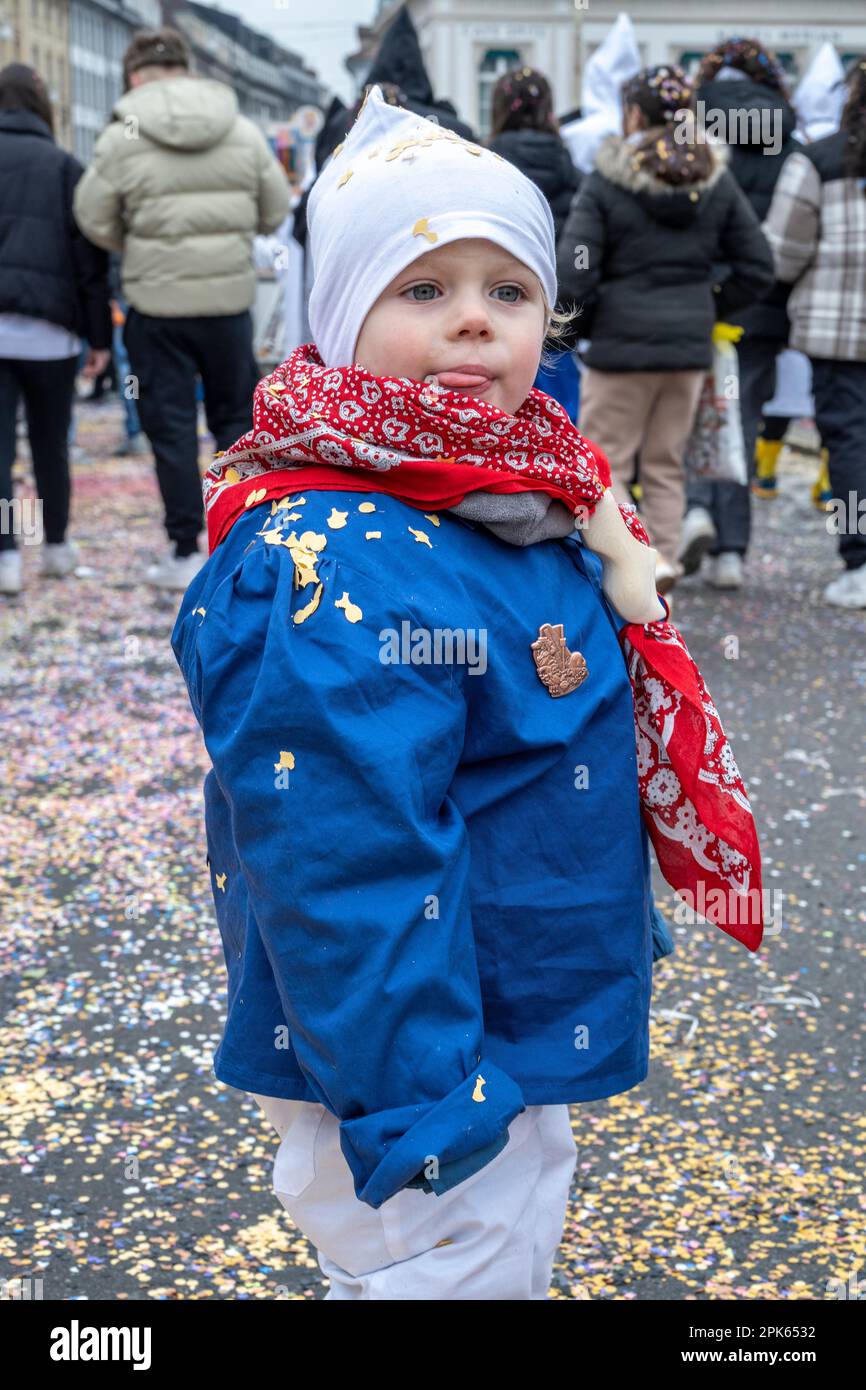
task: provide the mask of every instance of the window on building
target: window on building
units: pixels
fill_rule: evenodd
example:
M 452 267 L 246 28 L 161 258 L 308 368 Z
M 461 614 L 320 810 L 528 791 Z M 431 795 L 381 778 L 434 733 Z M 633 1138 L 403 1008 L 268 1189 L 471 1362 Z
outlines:
M 501 75 L 507 71 L 523 65 L 523 58 L 518 50 L 487 49 L 479 67 L 478 92 L 479 126 L 482 138 L 486 138 L 490 131 L 493 88 Z

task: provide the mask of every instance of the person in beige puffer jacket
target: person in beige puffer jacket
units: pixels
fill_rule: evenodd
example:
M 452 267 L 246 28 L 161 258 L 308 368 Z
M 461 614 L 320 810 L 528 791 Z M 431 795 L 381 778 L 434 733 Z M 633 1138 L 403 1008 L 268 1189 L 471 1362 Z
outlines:
M 208 425 L 221 451 L 252 426 L 252 392 L 260 374 L 252 349 L 252 308 L 256 284 L 252 250 L 253 237 L 274 232 L 289 212 L 289 181 L 257 126 L 239 112 L 235 93 L 224 83 L 190 76 L 187 43 L 176 30 L 137 32 L 123 60 L 127 91 L 114 105 L 112 120 L 97 141 L 94 156 L 75 192 L 74 215 L 83 233 L 98 246 L 121 252 L 123 294 L 129 305 L 124 331 L 142 425 L 153 447 L 168 533 L 175 550 L 147 571 L 149 581 L 161 587 L 185 588 L 204 558 L 196 542 L 203 520 L 198 454 L 195 377 L 202 377 Z

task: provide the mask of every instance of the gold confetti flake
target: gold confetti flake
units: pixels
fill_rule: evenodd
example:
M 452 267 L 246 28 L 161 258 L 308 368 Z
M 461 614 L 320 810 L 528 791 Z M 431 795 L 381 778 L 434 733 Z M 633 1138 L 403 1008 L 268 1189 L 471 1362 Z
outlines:
M 335 606 L 343 610 L 348 621 L 352 623 L 356 623 L 362 619 L 363 615 L 361 608 L 350 601 L 347 591 L 344 591 L 340 599 L 335 601 Z
M 482 150 L 477 145 L 465 144 L 464 147 L 468 153 L 478 156 L 482 155 Z
M 292 555 L 295 563 L 294 586 L 297 590 L 304 588 L 309 584 L 318 581 L 318 575 L 314 565 L 315 556 L 312 563 L 307 559 L 301 558 L 293 550 Z
M 435 243 L 438 239 L 438 233 L 429 229 L 427 216 L 417 219 L 414 225 L 411 233 L 413 237 L 420 235 L 424 236 L 430 243 Z
M 296 611 L 293 616 L 293 623 L 298 624 L 302 623 L 318 608 L 323 590 L 323 583 L 319 581 L 313 596 L 311 600 L 304 606 Z
M 347 183 L 353 175 L 353 169 L 348 169 L 338 181 L 337 186 L 338 190 L 341 188 Z
M 302 505 L 306 503 L 306 498 L 303 497 L 294 499 L 289 497 L 284 497 L 279 500 L 278 505 L 278 509 L 287 509 Z
M 362 502 L 358 508 L 359 512 L 366 513 L 375 512 L 376 510 L 375 504 L 368 502 Z
M 483 1102 L 488 1098 L 483 1094 L 482 1087 L 487 1084 L 485 1079 L 479 1074 L 476 1079 L 475 1085 L 471 1099 L 477 1102 Z
M 365 532 L 365 539 L 369 540 L 376 538 L 381 538 L 381 531 L 376 530 L 373 530 Z
M 193 611 L 202 614 L 203 617 L 206 613 L 205 607 L 200 607 Z
M 381 146 L 377 145 L 370 152 L 368 156 L 371 159 L 377 156 L 381 151 Z
M 218 887 L 224 894 L 225 890 L 225 885 L 227 877 L 226 872 L 221 874 L 215 874 L 215 879 Z
M 286 390 L 287 388 L 285 383 L 281 381 L 274 381 L 269 383 L 267 389 L 274 392 L 280 393 Z
M 425 518 L 429 520 L 433 524 L 438 527 L 440 524 L 440 520 L 438 514 L 424 514 Z
M 283 537 L 280 529 L 274 529 L 266 532 L 260 532 L 265 543 L 278 544 L 283 544 Z
M 432 549 L 432 545 L 428 536 L 423 530 L 412 528 L 410 525 L 407 529 L 412 533 L 417 543 L 423 543 Z
M 332 153 L 334 158 L 337 157 L 344 147 L 345 141 L 338 144 L 335 148 Z
M 267 489 L 263 487 L 252 491 L 248 494 L 245 500 L 245 508 L 255 505 L 265 498 Z
M 324 548 L 327 544 L 327 540 L 326 535 L 309 530 L 301 534 L 299 542 L 300 547 L 306 549 L 318 552 Z
M 294 754 L 290 751 L 280 750 L 280 759 L 278 763 L 274 765 L 274 770 L 277 771 L 287 768 L 291 770 L 295 768 L 295 759 Z
M 240 475 L 236 468 L 230 465 L 226 470 L 223 481 L 229 483 L 235 483 L 240 481 Z
M 340 529 L 346 526 L 347 523 L 348 511 L 340 511 L 333 506 L 327 520 L 327 525 L 332 529 Z

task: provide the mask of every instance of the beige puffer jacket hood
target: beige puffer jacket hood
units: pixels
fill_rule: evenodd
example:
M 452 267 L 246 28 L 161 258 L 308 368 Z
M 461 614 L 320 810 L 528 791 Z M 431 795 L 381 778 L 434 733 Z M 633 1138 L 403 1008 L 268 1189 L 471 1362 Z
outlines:
M 259 128 L 239 113 L 234 91 L 218 81 L 182 76 L 148 82 L 124 94 L 113 106 L 113 119 L 96 143 L 93 160 L 75 190 L 74 215 L 84 234 L 97 245 L 123 253 L 123 294 L 143 314 L 172 317 L 233 314 L 249 309 L 256 294 L 251 242 L 256 234 L 272 234 L 289 212 L 289 184 Z

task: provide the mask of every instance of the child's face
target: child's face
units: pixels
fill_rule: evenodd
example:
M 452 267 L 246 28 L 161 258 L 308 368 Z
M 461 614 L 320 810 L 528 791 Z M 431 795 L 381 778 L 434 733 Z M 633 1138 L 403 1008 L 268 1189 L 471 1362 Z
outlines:
M 462 239 L 421 255 L 388 285 L 366 316 L 355 350 L 355 360 L 374 375 L 402 376 L 421 381 L 433 373 L 441 386 L 486 400 L 513 415 L 528 395 L 539 366 L 547 313 L 541 285 L 534 273 L 504 249 L 485 239 Z

